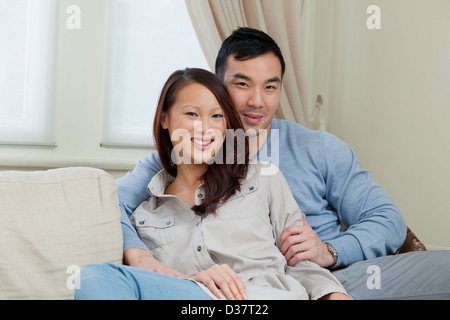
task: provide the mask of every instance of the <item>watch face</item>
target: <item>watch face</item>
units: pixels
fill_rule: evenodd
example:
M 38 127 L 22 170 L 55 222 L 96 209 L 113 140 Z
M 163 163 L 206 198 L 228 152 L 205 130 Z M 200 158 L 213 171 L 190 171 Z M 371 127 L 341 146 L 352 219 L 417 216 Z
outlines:
M 329 243 L 327 243 L 327 247 L 331 254 L 332 253 L 335 257 L 337 256 L 337 252 L 333 246 Z
M 328 250 L 332 255 L 334 259 L 334 261 L 333 263 L 329 268 L 335 267 L 333 266 L 336 264 L 338 256 L 338 252 L 335 249 L 330 243 L 325 243 L 327 244 L 327 248 Z

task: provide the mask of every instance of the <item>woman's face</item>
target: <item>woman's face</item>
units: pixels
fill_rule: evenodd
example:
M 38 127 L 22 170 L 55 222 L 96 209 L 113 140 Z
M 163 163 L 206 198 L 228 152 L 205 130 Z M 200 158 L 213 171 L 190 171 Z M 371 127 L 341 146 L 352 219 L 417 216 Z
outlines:
M 223 111 L 213 93 L 203 85 L 196 83 L 192 83 L 180 90 L 178 93 L 174 103 L 170 108 L 168 112 L 163 113 L 162 123 L 162 128 L 168 130 L 174 148 L 172 152 L 172 160 L 176 165 L 185 164 L 203 164 L 213 160 L 216 153 L 220 150 L 225 138 L 226 126 L 226 122 Z

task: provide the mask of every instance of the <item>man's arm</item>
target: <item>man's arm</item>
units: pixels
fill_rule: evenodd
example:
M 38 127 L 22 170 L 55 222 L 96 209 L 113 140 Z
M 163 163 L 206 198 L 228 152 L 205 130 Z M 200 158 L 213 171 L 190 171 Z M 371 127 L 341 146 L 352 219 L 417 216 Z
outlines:
M 130 221 L 130 216 L 141 203 L 149 198 L 149 194 L 147 190 L 148 184 L 153 177 L 157 173 L 162 169 L 162 166 L 157 152 L 153 152 L 139 161 L 134 169 L 126 174 L 125 176 L 117 180 L 118 190 L 119 205 L 121 213 L 121 222 L 123 234 L 123 247 L 124 253 L 129 249 L 141 249 L 139 250 L 131 250 L 127 253 L 133 252 L 142 253 L 141 250 L 148 250 L 144 243 L 140 239 Z M 125 262 L 132 261 L 132 257 L 125 258 Z
M 324 267 L 344 267 L 359 261 L 394 253 L 403 242 L 406 234 L 406 225 L 395 203 L 385 190 L 372 179 L 368 171 L 361 168 L 352 148 L 331 134 L 323 132 L 316 161 L 318 165 L 320 176 L 325 186 L 323 197 L 328 203 L 328 207 L 335 211 L 339 220 L 347 227 L 346 231 L 332 236 L 326 235 L 319 236 L 307 223 L 302 226 L 293 226 L 286 229 L 281 236 L 282 251 L 288 261 L 289 265 L 294 265 L 301 260 L 311 260 Z M 337 258 L 334 262 L 331 254 L 323 241 L 328 242 L 335 248 L 338 254 Z M 320 222 L 320 214 L 313 217 Z
M 334 239 L 325 239 L 339 252 L 335 267 L 346 266 L 358 261 L 370 259 L 394 253 L 401 245 L 405 239 L 407 227 L 395 203 L 388 193 L 376 182 L 372 178 L 368 171 L 361 169 L 360 163 L 352 148 L 331 134 L 324 134 L 322 155 L 324 160 L 323 170 L 326 181 L 326 197 L 330 205 L 335 208 L 340 220 L 348 229 Z

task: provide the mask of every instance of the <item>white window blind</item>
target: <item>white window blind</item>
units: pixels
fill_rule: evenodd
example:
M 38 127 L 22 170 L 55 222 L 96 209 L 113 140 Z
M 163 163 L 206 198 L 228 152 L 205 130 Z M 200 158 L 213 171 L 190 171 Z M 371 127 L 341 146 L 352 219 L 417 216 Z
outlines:
M 154 114 L 162 87 L 170 74 L 175 70 L 190 67 L 210 69 L 203 54 L 191 23 L 190 18 L 183 0 L 113 0 L 111 3 L 110 34 L 108 51 L 106 105 L 102 146 L 153 146 L 152 128 Z
M 52 111 L 53 69 L 56 23 L 56 0 L 0 0 L 0 42 L 2 46 L 0 53 L 0 144 L 11 144 L 54 145 L 52 128 L 53 124 Z

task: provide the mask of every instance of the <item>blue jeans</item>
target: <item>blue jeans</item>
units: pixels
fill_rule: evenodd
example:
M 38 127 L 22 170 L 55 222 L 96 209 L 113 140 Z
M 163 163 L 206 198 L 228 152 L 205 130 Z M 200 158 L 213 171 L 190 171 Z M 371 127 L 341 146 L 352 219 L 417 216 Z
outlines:
M 212 300 L 196 283 L 189 280 L 176 278 L 170 276 L 128 266 L 109 263 L 100 263 L 86 266 L 80 273 L 79 286 L 75 291 L 75 299 L 78 300 Z

